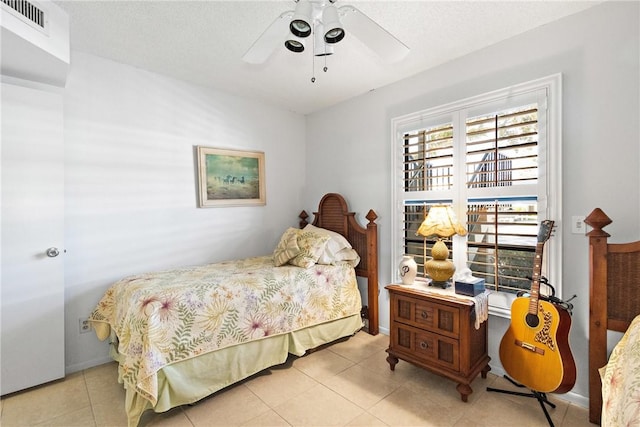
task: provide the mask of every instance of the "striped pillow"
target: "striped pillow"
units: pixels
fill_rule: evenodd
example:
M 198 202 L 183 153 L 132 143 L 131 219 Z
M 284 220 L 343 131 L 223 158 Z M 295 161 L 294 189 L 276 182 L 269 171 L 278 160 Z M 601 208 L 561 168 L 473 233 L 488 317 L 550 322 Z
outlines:
M 296 266 L 304 268 L 309 268 L 316 264 L 319 258 L 323 253 L 330 236 L 313 231 L 303 230 L 299 230 L 297 241 L 300 251 L 294 258 L 289 260 L 289 263 Z
M 286 230 L 281 237 L 280 241 L 273 253 L 273 258 L 275 266 L 281 266 L 285 264 L 300 253 L 300 249 L 297 242 L 298 235 L 301 230 L 290 227 Z

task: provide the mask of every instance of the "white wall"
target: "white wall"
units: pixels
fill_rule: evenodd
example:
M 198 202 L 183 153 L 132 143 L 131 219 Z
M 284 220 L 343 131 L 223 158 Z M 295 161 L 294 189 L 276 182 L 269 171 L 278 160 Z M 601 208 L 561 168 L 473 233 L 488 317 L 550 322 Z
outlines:
M 284 229 L 296 225 L 301 210 L 305 175 L 305 120 L 303 116 L 223 93 L 195 86 L 86 54 L 72 51 L 72 64 L 64 95 L 65 167 L 65 237 L 67 253 L 65 257 L 66 307 L 65 319 L 66 369 L 71 372 L 107 361 L 107 344 L 98 342 L 94 333 L 79 335 L 78 318 L 88 316 L 111 283 L 127 275 L 179 266 L 271 253 Z M 194 149 L 196 145 L 263 151 L 266 161 L 267 205 L 254 207 L 197 208 L 196 158 Z
M 601 207 L 614 221 L 607 229 L 612 236 L 611 242 L 640 239 L 640 110 L 639 31 L 640 2 L 608 2 L 581 13 L 544 26 L 392 85 L 368 93 L 339 105 L 307 117 L 307 180 L 304 201 L 310 208 L 322 194 L 328 191 L 337 191 L 345 194 L 351 209 L 364 215 L 371 207 L 377 212 L 380 236 L 380 297 L 381 329 L 388 331 L 389 323 L 388 293 L 384 288 L 400 260 L 390 259 L 391 165 L 390 118 L 560 72 L 563 76 L 563 188 L 554 190 L 562 193 L 562 218 L 554 218 L 558 227 L 556 238 L 563 238 L 563 287 L 565 296 L 577 294 L 570 340 L 578 371 L 577 383 L 569 398 L 586 406 L 588 394 L 588 242 L 585 236 L 571 234 L 569 223 L 572 215 L 588 215 L 594 207 Z M 497 347 L 508 323 L 505 319 L 492 317 L 490 321 L 490 354 L 496 373 L 501 371 Z

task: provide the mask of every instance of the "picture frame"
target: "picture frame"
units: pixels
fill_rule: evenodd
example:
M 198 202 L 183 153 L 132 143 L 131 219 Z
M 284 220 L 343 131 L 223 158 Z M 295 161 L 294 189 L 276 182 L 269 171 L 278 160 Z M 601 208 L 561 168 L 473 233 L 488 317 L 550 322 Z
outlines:
M 197 146 L 197 157 L 199 197 L 199 207 L 255 206 L 266 205 L 265 159 L 264 152 L 254 151 L 248 151 Z

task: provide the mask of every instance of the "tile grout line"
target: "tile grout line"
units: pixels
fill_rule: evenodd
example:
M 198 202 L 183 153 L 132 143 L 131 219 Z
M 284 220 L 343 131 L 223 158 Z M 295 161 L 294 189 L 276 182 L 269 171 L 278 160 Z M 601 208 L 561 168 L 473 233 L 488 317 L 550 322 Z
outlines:
M 94 424 L 94 426 L 98 426 L 97 422 L 96 415 L 94 408 L 94 403 L 90 393 L 89 393 L 87 384 L 86 375 L 87 370 L 86 369 L 82 371 L 82 377 L 85 388 L 89 402 L 89 404 L 91 411 Z

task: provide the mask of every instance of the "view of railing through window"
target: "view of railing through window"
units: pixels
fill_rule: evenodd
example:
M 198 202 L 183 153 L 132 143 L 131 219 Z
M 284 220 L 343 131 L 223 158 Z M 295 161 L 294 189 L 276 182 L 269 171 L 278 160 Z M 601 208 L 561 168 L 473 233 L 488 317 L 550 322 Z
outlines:
M 404 192 L 446 190 L 451 189 L 453 185 L 453 126 L 449 123 L 443 125 L 421 130 L 414 133 L 405 135 L 403 148 L 404 152 Z
M 538 111 L 536 105 L 528 105 L 493 114 L 470 118 L 466 122 L 466 165 L 467 189 L 483 188 L 482 199 L 470 198 L 467 203 L 467 255 L 468 265 L 475 276 L 484 278 L 486 286 L 495 290 L 514 292 L 530 287 L 538 224 L 537 201 L 536 195 L 518 194 L 507 197 L 503 194 L 507 187 L 538 183 Z
M 536 200 L 516 199 L 490 202 L 486 201 L 473 201 L 468 204 L 467 219 L 468 234 L 467 239 L 467 253 L 468 265 L 476 277 L 484 278 L 486 287 L 491 289 L 509 292 L 516 292 L 520 290 L 529 288 L 532 275 L 538 225 L 538 216 L 536 210 Z
M 451 122 L 404 135 L 404 143 L 403 147 L 404 157 L 403 163 L 404 177 L 404 192 L 413 192 L 449 190 L 453 187 L 453 128 Z M 436 240 L 432 238 L 426 238 L 415 235 L 428 211 L 427 202 L 417 201 L 404 205 L 404 254 L 413 255 L 418 267 L 419 276 L 425 276 L 424 263 L 430 259 L 431 249 Z M 451 252 L 452 247 L 451 242 L 445 242 Z
M 467 183 L 468 188 L 509 186 L 523 184 L 536 184 L 538 177 L 538 130 L 537 109 L 535 105 L 529 105 L 524 107 L 495 114 L 468 119 L 466 125 L 466 149 Z
M 429 193 L 455 190 L 456 185 L 466 185 L 467 198 L 459 202 L 467 205 L 467 264 L 476 277 L 483 277 L 488 289 L 512 292 L 529 288 L 539 219 L 537 211 L 538 149 L 538 112 L 536 103 L 466 119 L 465 136 L 456 152 L 454 129 L 452 122 L 405 133 L 403 139 L 403 190 L 406 195 L 404 206 L 404 252 L 414 256 L 419 267 L 419 274 L 424 274 L 423 264 L 430 258 L 431 247 L 436 240 L 415 235 L 431 204 L 454 204 L 453 200 L 432 200 Z M 457 182 L 454 167 L 455 155 L 464 155 L 466 183 Z M 452 252 L 452 241 L 445 242 Z M 410 193 L 415 193 L 418 197 L 412 198 Z

